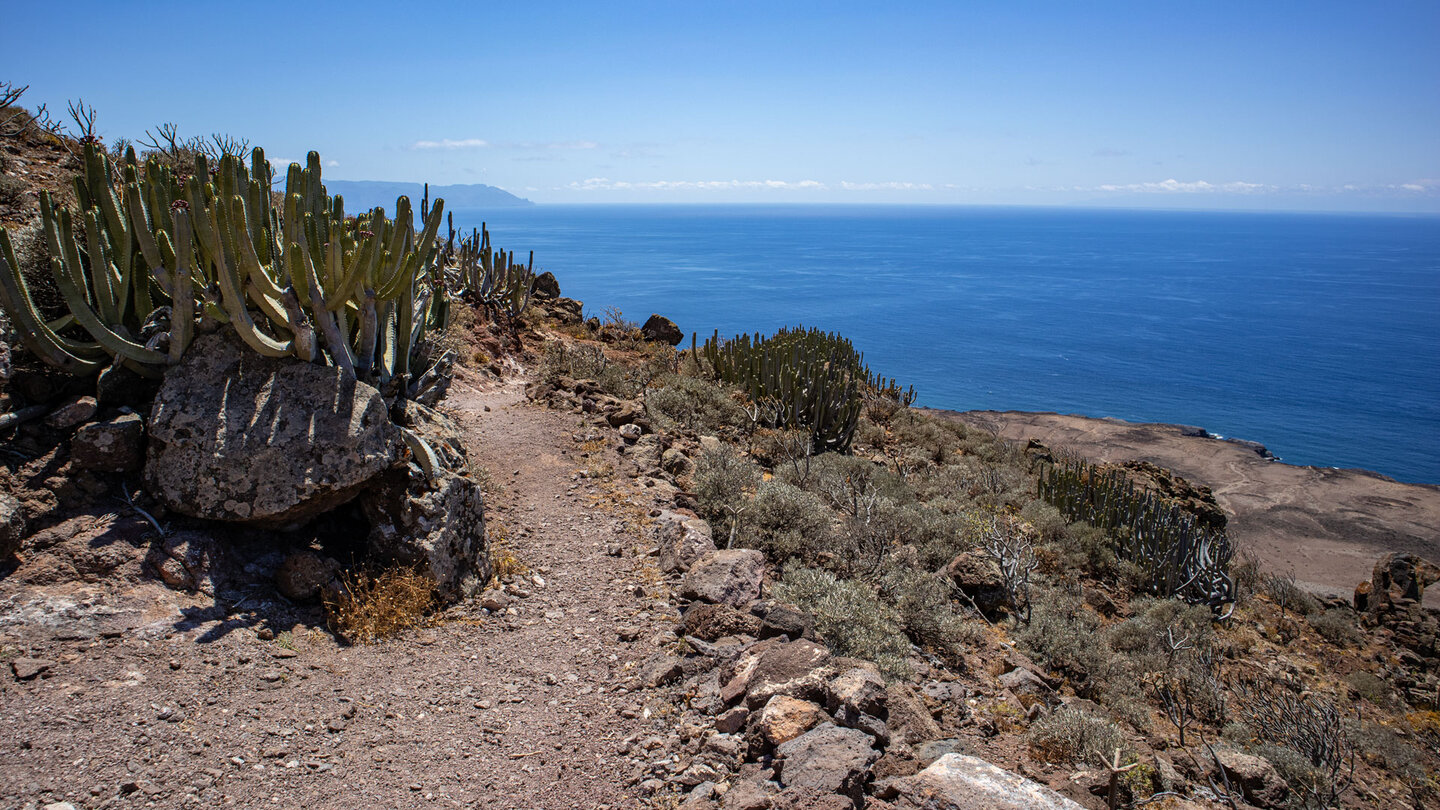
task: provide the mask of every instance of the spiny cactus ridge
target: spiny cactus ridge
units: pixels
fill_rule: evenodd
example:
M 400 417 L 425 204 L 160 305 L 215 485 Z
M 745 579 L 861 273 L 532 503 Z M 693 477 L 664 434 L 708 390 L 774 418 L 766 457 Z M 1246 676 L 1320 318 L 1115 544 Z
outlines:
M 1105 469 L 1077 460 L 1047 465 L 1040 473 L 1037 486 L 1039 496 L 1058 508 L 1070 521 L 1083 520 L 1107 532 L 1112 537 L 1117 558 L 1138 566 L 1143 589 L 1156 596 L 1181 598 L 1193 604 L 1208 604 L 1217 616 L 1227 616 L 1234 599 L 1234 583 L 1228 571 L 1233 549 L 1225 533 L 1204 527 L 1190 512 L 1150 491 L 1137 488 L 1131 480 L 1117 469 Z
M 892 383 L 882 391 L 863 362 L 863 358 L 843 336 L 803 327 L 794 329 L 781 329 L 774 336 L 742 335 L 723 341 L 717 332 L 698 350 L 692 335 L 692 350 L 707 360 L 717 378 L 738 386 L 757 406 L 757 420 L 771 427 L 805 428 L 811 431 L 815 451 L 849 451 L 866 392 L 878 391 L 908 403 L 913 399 L 913 390 L 906 396 Z
M 55 281 L 71 312 L 58 322 L 45 322 L 30 296 L 7 233 L 0 228 L 0 304 L 22 328 L 27 347 L 45 361 L 74 374 L 88 375 L 117 362 L 150 377 L 180 360 L 195 332 L 230 326 L 247 345 L 264 355 L 331 364 L 396 395 L 414 395 L 434 387 L 426 378 L 445 371 L 453 357 L 429 362 L 426 330 L 444 327 L 449 299 L 437 261 L 443 201 L 424 201 L 423 229 L 416 231 L 408 198 L 398 198 L 393 219 L 381 208 L 347 218 L 342 198 L 325 192 L 318 153 L 310 152 L 306 166 L 290 165 L 280 207 L 272 202 L 272 171 L 260 148 L 252 151 L 249 167 L 239 156 L 225 154 L 212 169 L 205 155 L 197 156 L 191 173 L 173 171 L 154 159 L 141 165 L 130 149 L 118 171 L 96 143 L 84 144 L 84 172 L 75 178 L 77 212 L 56 205 L 42 193 L 41 216 Z

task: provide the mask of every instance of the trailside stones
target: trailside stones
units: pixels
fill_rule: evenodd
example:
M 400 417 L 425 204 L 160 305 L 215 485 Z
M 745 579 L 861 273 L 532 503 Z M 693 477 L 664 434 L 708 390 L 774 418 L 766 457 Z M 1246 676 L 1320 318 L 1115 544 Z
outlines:
M 130 413 L 107 420 L 90 423 L 80 428 L 72 439 L 71 446 L 72 459 L 79 466 L 90 471 L 118 473 L 138 471 L 144 463 L 144 421 L 138 414 Z
M 450 601 L 473 594 L 491 577 L 491 561 L 485 550 L 483 493 L 474 481 L 443 469 L 434 481 L 412 464 L 386 473 L 362 501 L 362 507 L 371 526 L 368 544 L 370 554 L 376 558 L 409 566 L 434 580 L 442 600 Z
M 1005 770 L 976 757 L 952 753 L 944 756 L 914 776 L 897 779 L 878 795 L 900 810 L 1046 810 L 1083 810 L 1083 806 L 1038 783 Z
M 150 441 L 145 473 L 148 489 L 171 510 L 194 517 L 271 526 L 295 525 L 349 501 L 396 459 L 400 440 L 377 389 L 345 377 L 339 368 L 264 357 L 217 334 L 198 338 L 180 365 L 170 369 L 155 401 L 148 427 Z
M 664 573 L 673 573 L 686 571 L 698 560 L 716 551 L 709 524 L 700 518 L 666 510 L 659 517 L 658 547 L 659 553 L 658 565 Z
M 736 549 L 714 551 L 703 558 L 692 567 L 682 582 L 680 592 L 682 598 L 693 599 L 739 607 L 759 598 L 764 574 L 765 558 L 763 552 L 756 550 Z
M 788 789 L 812 790 L 821 793 L 837 793 L 847 796 L 858 805 L 871 766 L 879 756 L 872 744 L 872 738 L 863 731 L 840 727 L 827 723 L 777 747 L 776 773 L 778 780 Z

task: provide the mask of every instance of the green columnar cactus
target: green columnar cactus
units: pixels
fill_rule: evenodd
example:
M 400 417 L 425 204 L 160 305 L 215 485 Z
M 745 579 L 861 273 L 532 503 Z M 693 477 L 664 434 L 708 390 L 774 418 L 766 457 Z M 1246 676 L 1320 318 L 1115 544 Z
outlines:
M 770 426 L 802 427 L 810 429 L 816 451 L 848 451 L 863 404 L 861 384 L 866 372 L 862 358 L 843 337 L 818 330 L 783 329 L 771 337 L 742 335 L 723 342 L 716 332 L 701 349 L 718 378 L 739 386 L 756 404 L 764 404 Z
M 1227 571 L 1233 550 L 1224 532 L 1210 531 L 1177 505 L 1150 492 L 1138 490 L 1118 469 L 1105 470 L 1076 460 L 1042 469 L 1037 481 L 1037 494 L 1060 510 L 1068 519 L 1086 521 L 1110 534 L 1116 556 L 1139 567 L 1145 590 L 1160 597 L 1177 597 L 1193 603 L 1208 604 L 1218 616 L 1233 601 L 1234 584 Z
M 449 311 L 436 240 L 444 202 L 424 200 L 425 224 L 417 234 L 408 199 L 399 198 L 393 220 L 380 208 L 347 220 L 342 199 L 326 194 L 317 153 L 288 168 L 283 206 L 271 205 L 272 173 L 261 149 L 252 151 L 249 164 L 228 154 L 213 167 L 200 155 L 187 177 L 152 161 L 140 166 L 131 149 L 121 169 L 122 183 L 113 186 L 114 166 L 94 142 L 84 145 L 84 171 L 75 181 L 79 212 L 58 208 L 46 194 L 42 198 L 42 218 L 56 280 L 76 324 L 90 334 L 90 342 L 70 339 L 40 316 L 19 273 L 7 234 L 0 228 L 0 303 L 24 329 L 27 346 L 45 361 L 75 374 L 94 374 L 114 360 L 149 375 L 179 361 L 195 333 L 197 314 L 204 323 L 232 328 L 245 343 L 264 355 L 329 363 L 387 387 L 398 376 L 398 392 L 412 386 L 411 357 L 422 345 L 426 326 L 443 327 Z M 169 320 L 170 330 L 141 342 L 142 331 Z

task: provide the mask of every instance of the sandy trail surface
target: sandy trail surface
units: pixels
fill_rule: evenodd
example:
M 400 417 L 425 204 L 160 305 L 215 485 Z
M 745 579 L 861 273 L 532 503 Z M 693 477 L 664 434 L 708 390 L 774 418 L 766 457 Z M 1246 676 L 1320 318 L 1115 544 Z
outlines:
M 1440 562 L 1440 487 L 1400 483 L 1368 471 L 1290 465 L 1267 459 L 1245 444 L 1194 435 L 1196 429 L 1157 423 L 1136 423 L 1052 413 L 973 411 L 946 415 L 1020 441 L 1033 438 L 1053 448 L 1070 450 L 1084 457 L 1105 462 L 1145 460 L 1167 468 L 1197 484 L 1209 486 L 1229 518 L 1229 533 L 1239 546 L 1255 555 L 1268 571 L 1293 571 L 1300 583 L 1322 594 L 1350 596 L 1358 583 L 1369 578 L 1376 559 L 1386 552 L 1412 552 Z M 1440 593 L 1434 589 L 1426 595 L 1426 605 L 1440 606 Z
M 319 626 L 299 624 L 284 639 L 264 640 L 245 604 L 216 621 L 154 623 L 125 632 L 94 634 L 0 622 L 0 725 L 0 807 L 34 807 L 65 800 L 79 807 L 459 807 L 520 808 L 631 807 L 632 761 L 623 756 L 627 737 L 649 728 L 644 692 L 630 692 L 638 668 L 673 623 L 667 607 L 640 586 L 654 582 L 645 555 L 609 556 L 607 549 L 641 543 L 634 517 L 649 507 L 597 496 L 595 486 L 581 476 L 577 435 L 589 429 L 577 418 L 524 403 L 519 383 L 481 390 L 458 380 L 445 407 L 464 427 L 471 459 L 502 483 L 486 504 L 489 528 L 504 527 L 515 555 L 534 571 L 514 603 L 516 615 L 485 616 L 475 600 L 448 611 L 443 621 L 376 646 L 341 646 Z M 21 659 L 45 662 L 44 674 L 23 681 L 11 665 Z M 0 580 L 0 609 L 34 597 Z M 161 602 L 172 594 L 150 580 L 146 596 Z M 617 626 L 629 626 L 629 642 L 617 638 Z

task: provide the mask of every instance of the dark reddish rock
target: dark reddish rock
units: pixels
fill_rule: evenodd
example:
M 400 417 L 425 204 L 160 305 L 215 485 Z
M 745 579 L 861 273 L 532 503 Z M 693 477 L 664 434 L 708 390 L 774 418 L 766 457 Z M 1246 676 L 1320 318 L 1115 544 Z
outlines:
M 80 428 L 72 439 L 71 446 L 72 460 L 81 468 L 95 472 L 123 473 L 139 470 L 144 463 L 144 421 L 139 415 L 131 413 L 108 420 L 90 423 Z
M 684 339 L 684 334 L 673 321 L 659 314 L 652 314 L 641 328 L 642 336 L 649 341 L 666 343 L 672 346 L 678 345 Z

